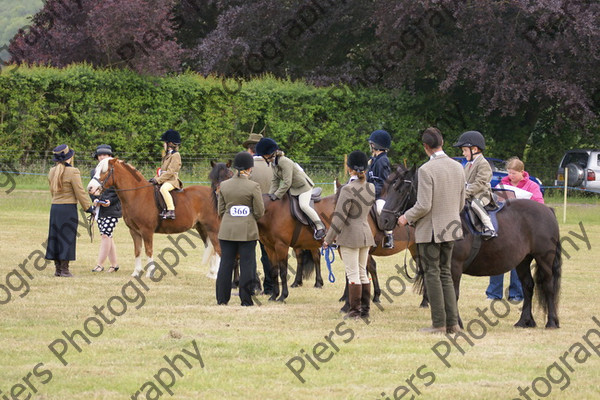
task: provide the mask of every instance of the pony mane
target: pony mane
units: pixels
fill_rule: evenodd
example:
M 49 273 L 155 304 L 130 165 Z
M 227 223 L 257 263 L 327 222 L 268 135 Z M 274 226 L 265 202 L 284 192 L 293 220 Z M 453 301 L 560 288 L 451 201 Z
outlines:
M 135 167 L 123 160 L 118 160 L 116 161 L 123 165 L 122 166 L 139 182 L 140 181 L 146 180 L 145 179 L 141 172 L 135 168 Z

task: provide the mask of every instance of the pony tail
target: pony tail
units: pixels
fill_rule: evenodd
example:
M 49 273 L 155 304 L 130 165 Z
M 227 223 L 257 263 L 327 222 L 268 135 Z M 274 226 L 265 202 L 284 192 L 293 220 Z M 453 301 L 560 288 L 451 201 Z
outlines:
M 360 182 L 361 180 L 361 182 L 365 181 L 366 177 L 365 171 L 357 171 L 357 176 Z
M 55 174 L 54 174 L 50 183 L 50 185 L 52 193 L 55 193 L 61 190 L 62 190 L 63 184 L 63 176 L 65 169 L 65 164 L 60 162 L 59 161 L 56 166 Z

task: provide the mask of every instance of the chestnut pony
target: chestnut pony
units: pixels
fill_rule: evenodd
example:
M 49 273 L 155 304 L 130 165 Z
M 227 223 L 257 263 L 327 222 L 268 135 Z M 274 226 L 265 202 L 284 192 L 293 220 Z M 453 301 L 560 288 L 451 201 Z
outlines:
M 538 300 L 547 314 L 546 328 L 559 328 L 559 320 L 557 311 L 560 291 L 562 262 L 558 221 L 552 209 L 540 203 L 526 199 L 512 199 L 506 201 L 504 208 L 497 213 L 498 227 L 498 237 L 487 241 L 482 241 L 478 254 L 470 254 L 476 240 L 465 222 L 464 211 L 461 213 L 463 238 L 455 241 L 451 264 L 451 271 L 456 295 L 458 300 L 461 275 L 466 274 L 474 276 L 491 276 L 511 271 L 515 267 L 523 287 L 524 299 L 521 315 L 515 326 L 527 328 L 536 326 L 532 313 L 532 296 L 536 283 Z M 400 167 L 388 177 L 388 189 L 386 197 L 386 204 L 380 218 L 384 228 L 396 226 L 398 217 L 415 204 L 418 186 L 416 167 L 409 170 Z M 534 259 L 537 265 L 534 278 L 532 277 L 530 264 Z
M 146 255 L 148 259 L 147 277 L 152 277 L 155 269 L 153 258 L 153 233 L 172 234 L 186 232 L 194 227 L 207 248 L 211 242 L 214 248 L 219 252 L 218 234 L 219 224 L 217 217 L 215 200 L 210 187 L 204 186 L 193 186 L 185 187 L 182 192 L 171 191 L 176 204 L 176 220 L 164 220 L 159 217 L 155 201 L 153 185 L 148 182 L 137 169 L 121 160 L 114 158 L 106 158 L 97 165 L 94 176 L 87 186 L 89 193 L 96 195 L 102 192 L 106 187 L 114 187 L 122 205 L 124 221 L 128 227 L 134 242 L 135 268 L 132 276 L 138 276 L 142 273 L 141 248 L 143 240 Z

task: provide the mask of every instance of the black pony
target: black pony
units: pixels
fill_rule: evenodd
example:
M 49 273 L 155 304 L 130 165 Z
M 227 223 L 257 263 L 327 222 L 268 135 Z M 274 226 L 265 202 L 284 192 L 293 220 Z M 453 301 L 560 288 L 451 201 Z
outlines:
M 522 283 L 524 294 L 524 301 L 520 318 L 514 326 L 526 328 L 536 326 L 532 313 L 532 300 L 534 285 L 538 284 L 537 297 L 548 317 L 546 328 L 559 328 L 559 321 L 557 312 L 560 290 L 562 258 L 558 222 L 552 209 L 535 201 L 523 199 L 508 199 L 503 209 L 497 213 L 498 227 L 498 237 L 487 241 L 480 241 L 474 238 L 465 222 L 464 213 L 461 213 L 463 238 L 455 242 L 452 258 L 451 269 L 456 294 L 458 300 L 461 275 L 466 274 L 474 276 L 491 276 L 508 272 L 515 268 Z M 385 229 L 391 229 L 396 226 L 398 216 L 415 204 L 417 191 L 417 171 L 414 167 L 409 170 L 399 167 L 387 178 L 389 183 L 385 207 L 380 218 Z M 536 260 L 535 282 L 531 274 L 531 261 Z M 478 252 L 472 251 L 479 243 L 481 247 Z

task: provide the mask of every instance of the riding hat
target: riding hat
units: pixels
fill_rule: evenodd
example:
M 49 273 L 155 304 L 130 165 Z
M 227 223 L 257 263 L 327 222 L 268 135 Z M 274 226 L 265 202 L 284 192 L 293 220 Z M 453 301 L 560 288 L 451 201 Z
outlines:
M 181 142 L 181 137 L 178 131 L 171 129 L 170 129 L 165 132 L 161 136 L 160 140 L 164 142 L 170 142 L 176 144 L 180 144 Z
M 386 150 L 390 148 L 391 144 L 391 137 L 389 133 L 384 130 L 377 130 L 372 132 L 368 140 L 373 146 L 377 150 Z
M 278 149 L 278 145 L 277 144 L 273 139 L 269 138 L 263 138 L 257 143 L 256 148 L 256 154 L 259 156 L 263 156 L 272 154 Z
M 354 151 L 349 154 L 347 161 L 347 166 L 352 170 L 360 172 L 365 171 L 368 167 L 368 157 L 364 152 L 360 151 Z
M 98 145 L 93 156 L 93 158 L 97 160 L 99 155 L 103 155 L 104 154 L 108 155 L 112 157 L 113 155 L 112 149 L 110 145 L 104 144 Z
M 53 161 L 56 162 L 63 162 L 69 160 L 74 154 L 74 150 L 69 148 L 66 144 L 62 144 L 53 149 Z
M 250 145 L 253 144 L 257 144 L 263 137 L 263 135 L 259 133 L 251 133 L 246 141 L 243 143 L 243 147 L 246 148 Z
M 237 169 L 238 170 L 246 170 L 250 168 L 254 167 L 254 159 L 250 153 L 246 152 L 239 152 L 235 157 L 233 163 L 233 168 Z
M 485 150 L 485 140 L 483 136 L 480 132 L 476 131 L 469 131 L 462 133 L 458 140 L 452 147 L 471 147 L 475 146 L 481 149 L 481 150 Z

